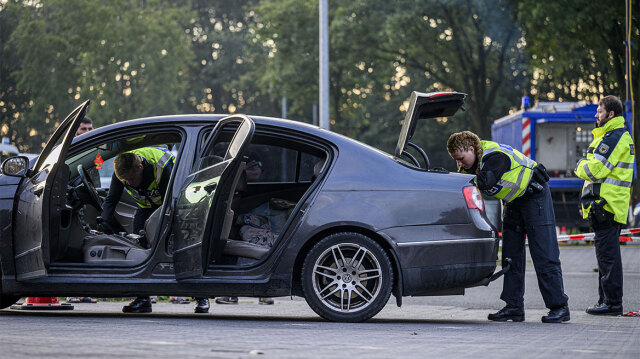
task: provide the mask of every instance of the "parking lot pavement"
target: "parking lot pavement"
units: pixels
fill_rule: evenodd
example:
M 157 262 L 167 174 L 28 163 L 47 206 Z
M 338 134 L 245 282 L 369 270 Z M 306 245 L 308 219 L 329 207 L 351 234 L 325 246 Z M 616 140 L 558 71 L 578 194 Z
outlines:
M 493 358 L 536 357 L 561 357 L 601 358 L 607 356 L 635 358 L 639 356 L 640 318 L 592 317 L 581 311 L 572 312 L 572 321 L 562 324 L 542 324 L 539 319 L 546 311 L 538 309 L 528 310 L 525 323 L 494 323 L 486 320 L 487 310 L 408 303 L 400 309 L 390 303 L 379 315 L 365 323 L 331 323 L 319 319 L 301 299 L 278 298 L 273 306 L 258 305 L 255 299 L 242 299 L 239 305 L 213 305 L 210 314 L 192 314 L 192 305 L 156 304 L 152 314 L 126 315 L 120 312 L 122 303 L 104 302 L 96 304 L 78 304 L 72 312 L 27 312 L 7 310 L 0 311 L 0 337 L 4 357 L 15 358 L 46 356 L 50 358 L 65 357 L 145 357 L 166 358 L 185 355 L 192 357 L 249 358 L 261 353 L 265 358 L 319 358 L 345 356 L 358 356 L 379 358 L 400 357 L 475 358 L 489 356 Z
M 193 305 L 156 303 L 151 314 L 123 314 L 120 309 L 124 303 L 102 302 L 95 304 L 77 304 L 72 312 L 27 312 L 7 309 L 0 311 L 0 329 L 1 357 L 16 358 L 49 357 L 83 357 L 108 358 L 117 357 L 174 358 L 178 356 L 217 358 L 251 358 L 257 355 L 267 358 L 321 358 L 342 356 L 376 358 L 404 357 L 471 358 L 484 357 L 499 358 L 564 357 L 587 358 L 639 358 L 640 318 L 587 316 L 583 307 L 591 303 L 596 296 L 597 284 L 592 283 L 597 276 L 590 263 L 593 247 L 562 248 L 561 253 L 565 275 L 565 285 L 572 309 L 570 322 L 561 324 L 542 324 L 539 318 L 546 313 L 540 298 L 532 269 L 527 273 L 526 320 L 522 323 L 497 323 L 486 320 L 487 313 L 503 306 L 498 298 L 502 283 L 492 283 L 489 287 L 473 288 L 464 296 L 405 298 L 402 308 L 396 307 L 394 297 L 378 316 L 365 323 L 333 323 L 322 320 L 299 298 L 276 298 L 276 304 L 271 306 L 259 305 L 256 298 L 241 298 L 238 305 L 212 305 L 210 314 L 193 314 Z M 639 301 L 640 247 L 625 247 L 622 252 L 625 263 L 625 310 Z

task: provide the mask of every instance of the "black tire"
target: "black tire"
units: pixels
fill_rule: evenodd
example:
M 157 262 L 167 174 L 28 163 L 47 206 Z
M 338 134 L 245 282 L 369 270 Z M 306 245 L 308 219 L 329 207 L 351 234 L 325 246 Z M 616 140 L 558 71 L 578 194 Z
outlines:
M 369 319 L 377 314 L 388 302 L 393 286 L 393 273 L 391 263 L 388 256 L 382 247 L 372 239 L 362 234 L 346 232 L 331 235 L 320 240 L 309 252 L 304 261 L 301 278 L 304 297 L 310 307 L 319 315 L 327 320 L 339 322 L 361 322 Z
M 21 297 L 6 295 L 2 293 L 2 284 L 0 281 L 0 309 L 4 309 L 16 303 L 20 298 Z M 2 276 L 2 274 L 0 270 L 0 279 Z

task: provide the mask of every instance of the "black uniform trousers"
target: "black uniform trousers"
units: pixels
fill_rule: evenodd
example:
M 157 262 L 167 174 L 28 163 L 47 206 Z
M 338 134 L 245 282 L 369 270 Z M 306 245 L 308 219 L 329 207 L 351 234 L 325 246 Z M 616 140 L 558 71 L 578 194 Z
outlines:
M 541 192 L 534 194 L 526 194 L 505 205 L 503 225 L 502 258 L 512 258 L 512 268 L 505 273 L 501 298 L 509 306 L 522 307 L 524 303 L 526 255 L 525 240 L 525 234 L 528 238 L 529 249 L 538 280 L 538 285 L 546 307 L 550 309 L 556 309 L 567 304 L 568 298 L 564 291 L 563 282 L 555 224 L 555 218 L 549 186 L 545 183 Z
M 609 223 L 599 224 L 592 220 L 591 225 L 595 233 L 595 249 L 599 272 L 599 303 L 605 303 L 609 305 L 617 305 L 622 303 L 623 289 L 623 276 L 621 256 L 619 238 L 621 230 L 621 225 L 611 219 Z

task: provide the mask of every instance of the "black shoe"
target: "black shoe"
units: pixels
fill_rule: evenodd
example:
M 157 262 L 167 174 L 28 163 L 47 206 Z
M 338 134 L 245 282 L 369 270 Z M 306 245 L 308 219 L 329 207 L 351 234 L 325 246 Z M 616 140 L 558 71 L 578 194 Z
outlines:
M 488 319 L 493 321 L 497 321 L 504 322 L 510 320 L 514 322 L 521 322 L 525 320 L 524 307 L 513 307 L 507 306 L 497 312 L 488 315 Z
M 152 306 L 151 302 L 150 297 L 138 297 L 133 301 L 127 305 L 122 308 L 123 313 L 152 313 Z
M 210 308 L 210 303 L 208 298 L 195 298 L 196 302 L 194 309 L 194 313 L 208 313 Z
M 269 297 L 260 297 L 258 303 L 264 305 L 273 305 L 274 303 L 274 299 Z
M 586 311 L 587 314 L 596 315 L 617 316 L 622 315 L 623 309 L 622 304 L 611 305 L 604 303 L 600 303 L 592 307 L 587 308 Z
M 543 323 L 558 323 L 565 322 L 570 320 L 570 312 L 566 304 L 563 306 L 555 309 L 551 309 L 547 315 L 541 318 Z
M 218 297 L 220 298 L 216 298 L 215 301 L 218 304 L 238 304 L 238 297 Z

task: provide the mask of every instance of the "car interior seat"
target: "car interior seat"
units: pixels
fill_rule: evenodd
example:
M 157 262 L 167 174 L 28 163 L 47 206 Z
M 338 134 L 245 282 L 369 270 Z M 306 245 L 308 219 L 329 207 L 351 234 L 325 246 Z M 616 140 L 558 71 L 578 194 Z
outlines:
M 246 173 L 243 169 L 239 174 L 235 189 L 235 194 L 233 199 L 231 202 L 232 215 L 229 223 L 229 232 L 222 232 L 224 233 L 228 233 L 227 238 L 221 237 L 226 240 L 226 243 L 223 252 L 224 255 L 228 255 L 251 258 L 255 259 L 259 259 L 269 252 L 270 248 L 258 245 L 240 240 L 232 239 L 238 236 L 237 230 L 232 232 L 234 217 L 233 213 L 241 203 L 242 197 L 246 196 L 247 186 L 247 180 Z M 246 167 L 246 163 L 243 163 L 242 168 Z
M 325 158 L 321 158 L 314 166 L 312 180 L 313 181 L 315 181 L 323 171 L 326 160 Z
M 162 217 L 162 207 L 158 207 L 145 222 L 144 228 L 147 245 L 147 249 L 143 247 L 138 239 L 143 239 L 137 234 L 130 234 L 125 236 L 114 234 L 104 234 L 90 235 L 84 238 L 82 249 L 84 263 L 100 263 L 104 264 L 113 263 L 129 263 L 133 264 L 138 263 L 147 258 L 153 246 Z

